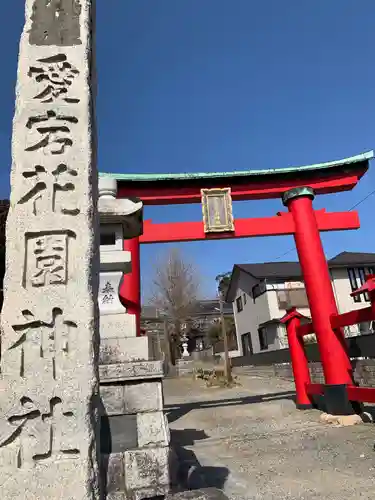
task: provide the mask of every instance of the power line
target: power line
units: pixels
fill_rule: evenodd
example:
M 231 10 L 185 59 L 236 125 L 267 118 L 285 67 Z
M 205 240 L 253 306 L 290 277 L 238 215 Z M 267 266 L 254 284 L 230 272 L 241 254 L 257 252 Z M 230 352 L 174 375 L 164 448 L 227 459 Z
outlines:
M 349 209 L 348 211 L 352 211 L 353 209 L 357 207 L 369 198 L 374 194 L 375 194 L 375 190 L 374 190 L 367 195 L 361 200 Z
M 273 260 L 277 260 L 281 259 L 281 258 L 295 250 L 295 247 L 294 247 L 290 249 L 278 257 Z
M 375 194 L 375 190 L 374 190 L 368 194 L 358 202 L 354 205 L 348 210 L 349 212 L 353 210 L 364 202 L 368 199 L 373 195 Z M 295 250 L 295 247 L 293 247 L 288 250 L 281 255 L 274 259 L 272 260 L 278 260 Z

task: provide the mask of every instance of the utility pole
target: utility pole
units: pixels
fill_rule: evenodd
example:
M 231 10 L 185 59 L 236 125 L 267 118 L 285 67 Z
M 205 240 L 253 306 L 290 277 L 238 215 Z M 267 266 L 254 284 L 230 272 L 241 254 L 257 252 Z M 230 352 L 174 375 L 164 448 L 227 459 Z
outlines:
M 222 333 L 224 348 L 224 375 L 227 383 L 231 383 L 233 381 L 232 374 L 231 364 L 229 356 L 228 339 L 226 326 L 224 316 L 224 299 L 226 292 L 226 284 L 224 279 L 221 279 L 218 286 L 218 293 L 220 309 L 220 317 Z
M 168 367 L 168 371 L 172 363 L 171 347 L 170 344 L 169 329 L 168 320 L 166 316 L 163 323 L 164 327 L 164 342 L 165 356 L 167 361 Z

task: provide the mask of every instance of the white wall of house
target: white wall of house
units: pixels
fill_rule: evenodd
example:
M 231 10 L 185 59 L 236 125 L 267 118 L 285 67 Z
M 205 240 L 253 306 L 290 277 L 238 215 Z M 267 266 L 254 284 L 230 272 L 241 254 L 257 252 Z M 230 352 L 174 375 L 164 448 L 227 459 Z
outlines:
M 362 308 L 370 305 L 362 299 L 361 302 L 355 302 L 353 297 L 349 296 L 352 292 L 351 286 L 349 281 L 347 268 L 337 268 L 330 271 L 332 280 L 333 288 L 339 313 L 349 312 L 348 311 Z
M 243 355 L 242 335 L 249 333 L 251 334 L 252 347 L 254 354 L 260 352 L 260 348 L 258 334 L 258 324 L 269 321 L 270 317 L 270 311 L 267 298 L 264 294 L 257 298 L 256 303 L 255 304 L 251 294 L 253 286 L 259 282 L 247 274 L 241 273 L 239 280 L 236 297 L 233 303 L 233 307 L 239 353 L 239 355 Z M 240 296 L 242 298 L 243 310 L 239 312 L 237 309 L 237 300 Z M 246 298 L 244 301 L 244 295 Z
M 282 318 L 286 312 L 285 309 L 280 309 L 277 294 L 277 289 L 293 288 L 304 287 L 303 282 L 294 282 L 290 281 L 281 284 L 273 283 L 268 280 L 267 285 L 267 291 L 254 300 L 252 296 L 252 287 L 260 282 L 245 273 L 242 273 L 239 280 L 236 298 L 233 304 L 234 316 L 236 327 L 239 355 L 243 355 L 242 342 L 241 336 L 250 332 L 251 336 L 252 346 L 254 354 L 261 352 L 258 333 L 259 325 L 268 321 Z M 330 270 L 333 289 L 339 313 L 347 312 L 354 309 L 358 309 L 368 307 L 369 303 L 362 297 L 361 302 L 356 302 L 350 295 L 352 290 L 347 268 L 334 268 Z M 267 328 L 268 351 L 285 347 L 286 336 L 284 326 L 275 324 L 268 324 Z M 307 317 L 311 317 L 309 307 L 302 307 L 297 309 L 301 314 Z M 359 327 L 355 324 L 346 333 L 352 335 L 360 333 Z M 240 312 L 237 311 L 237 298 L 242 296 L 243 310 Z M 246 296 L 246 304 L 244 298 L 244 293 Z
M 357 303 L 351 295 L 352 290 L 347 268 L 334 268 L 330 270 L 333 289 L 339 313 L 343 313 L 367 307 L 371 304 L 361 295 L 361 301 Z M 354 325 L 350 327 L 349 326 L 347 334 L 354 335 L 361 333 L 358 325 Z M 360 286 L 360 279 L 357 268 L 354 267 L 355 274 L 357 281 L 357 286 Z M 367 268 L 365 267 L 365 271 L 367 272 Z
M 280 319 L 286 312 L 279 309 L 276 290 L 270 290 L 257 297 L 254 302 L 252 294 L 252 287 L 260 282 L 243 273 L 240 278 L 239 282 L 239 286 L 233 306 L 239 350 L 239 355 L 243 355 L 242 342 L 242 335 L 250 333 L 251 337 L 252 347 L 254 354 L 262 352 L 260 344 L 258 330 L 260 325 L 274 319 Z M 280 349 L 279 336 L 281 331 L 276 323 L 266 326 L 267 334 L 268 350 Z M 237 306 L 237 298 L 242 297 L 243 310 L 238 313 Z

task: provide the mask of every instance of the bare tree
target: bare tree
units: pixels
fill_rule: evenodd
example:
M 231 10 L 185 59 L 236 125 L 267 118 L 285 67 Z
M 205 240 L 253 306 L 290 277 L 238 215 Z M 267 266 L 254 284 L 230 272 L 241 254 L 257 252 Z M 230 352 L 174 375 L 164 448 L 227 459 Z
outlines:
M 163 258 L 159 259 L 155 267 L 155 275 L 153 279 L 151 294 L 149 302 L 157 308 L 165 316 L 171 321 L 173 328 L 173 332 L 170 336 L 169 342 L 170 346 L 170 361 L 174 364 L 177 356 L 182 330 L 182 326 L 188 322 L 196 306 L 200 285 L 199 274 L 197 270 L 182 254 L 178 249 L 173 249 Z

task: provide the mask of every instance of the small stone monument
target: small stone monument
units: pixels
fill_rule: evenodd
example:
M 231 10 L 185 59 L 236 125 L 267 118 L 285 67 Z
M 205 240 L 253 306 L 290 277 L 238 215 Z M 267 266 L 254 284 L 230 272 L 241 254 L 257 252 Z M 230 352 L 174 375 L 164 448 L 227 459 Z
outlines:
M 187 333 L 184 333 L 181 339 L 182 341 L 181 345 L 183 350 L 182 353 L 182 357 L 186 358 L 190 357 L 190 354 L 188 350 L 188 338 L 186 334 Z
M 96 213 L 97 177 L 93 107 L 92 26 L 92 0 L 27 0 L 25 26 L 21 37 L 12 150 L 11 201 L 7 224 L 5 295 L 1 319 L 0 440 L 0 497 L 5 500 L 94 500 L 99 498 L 98 473 L 98 349 L 99 345 L 97 296 L 98 292 L 99 258 L 95 236 L 99 232 Z

